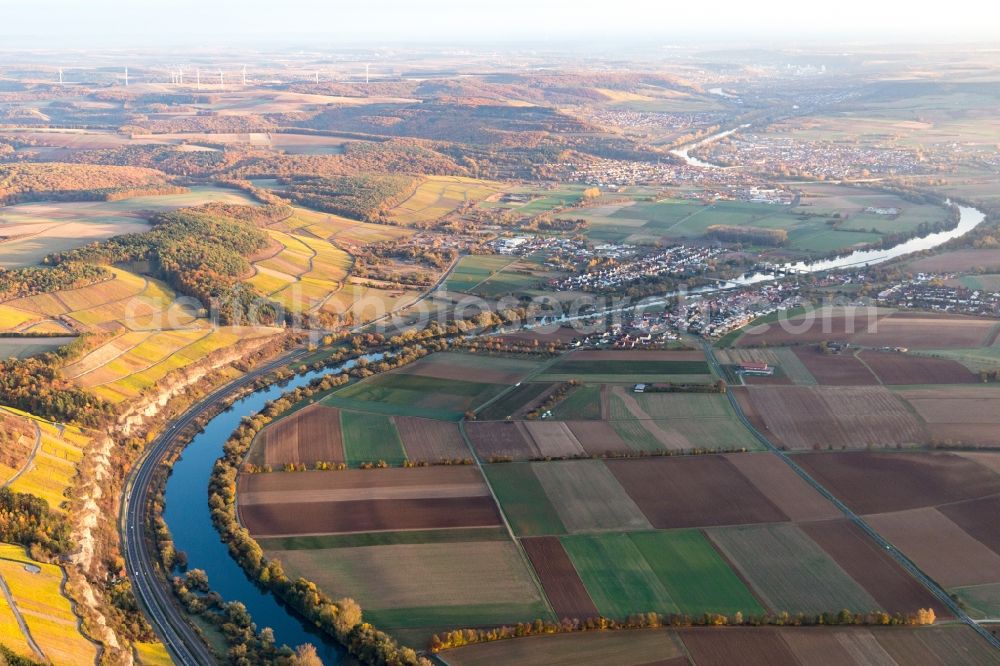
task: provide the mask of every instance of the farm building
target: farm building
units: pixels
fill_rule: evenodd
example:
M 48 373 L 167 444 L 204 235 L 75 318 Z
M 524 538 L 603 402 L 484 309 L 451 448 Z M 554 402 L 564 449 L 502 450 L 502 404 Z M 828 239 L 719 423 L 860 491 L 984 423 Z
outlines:
M 764 362 L 742 362 L 738 364 L 738 371 L 743 374 L 757 375 L 762 376 L 772 376 L 774 369 Z

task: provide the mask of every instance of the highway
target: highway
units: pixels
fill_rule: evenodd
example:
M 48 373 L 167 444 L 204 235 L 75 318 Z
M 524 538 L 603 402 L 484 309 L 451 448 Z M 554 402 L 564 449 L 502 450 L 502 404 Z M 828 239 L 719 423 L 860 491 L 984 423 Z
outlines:
M 298 348 L 248 373 L 211 393 L 194 405 L 168 426 L 147 450 L 131 471 L 124 490 L 121 509 L 120 531 L 127 572 L 139 604 L 176 663 L 186 666 L 214 665 L 218 662 L 207 646 L 187 622 L 168 582 L 160 576 L 154 563 L 159 557 L 146 537 L 147 503 L 155 473 L 171 450 L 184 444 L 177 435 L 204 413 L 235 392 L 242 389 L 261 376 L 299 360 L 309 353 L 306 349 Z
M 753 426 L 742 410 L 732 391 L 727 391 L 729 402 L 743 425 L 771 452 L 776 455 L 807 483 L 835 506 L 865 534 L 896 561 L 905 570 L 916 579 L 927 589 L 959 620 L 972 628 L 996 649 L 1000 650 L 1000 639 L 969 616 L 944 589 L 858 515 L 804 470 L 784 451 L 777 447 Z M 713 369 L 720 378 L 725 377 L 710 345 L 705 344 L 706 355 Z

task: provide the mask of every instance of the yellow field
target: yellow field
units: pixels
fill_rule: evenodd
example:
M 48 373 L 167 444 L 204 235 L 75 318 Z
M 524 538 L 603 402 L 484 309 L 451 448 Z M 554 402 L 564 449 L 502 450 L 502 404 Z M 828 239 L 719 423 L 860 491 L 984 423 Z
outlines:
M 201 328 L 144 333 L 139 332 L 127 333 L 106 343 L 75 363 L 64 368 L 64 374 L 83 387 L 90 389 L 107 400 L 117 402 L 137 397 L 145 390 L 153 386 L 171 372 L 201 360 L 213 352 L 231 346 L 244 339 L 252 339 L 276 334 L 278 329 L 266 327 L 220 327 L 215 329 Z
M 93 663 L 97 654 L 96 646 L 82 635 L 78 626 L 78 618 L 74 615 L 70 601 L 60 592 L 64 574 L 59 566 L 37 562 L 28 557 L 22 547 L 10 544 L 0 544 L 0 573 L 10 589 L 16 606 L 28 627 L 32 637 L 49 661 L 56 664 Z M 16 622 L 10 635 L 14 640 L 21 634 Z M 25 656 L 33 656 L 25 641 Z M 25 565 L 39 568 L 37 572 L 28 571 Z M 4 631 L 4 643 L 8 642 L 8 632 Z M 19 652 L 19 646 L 7 645 Z
M 311 312 L 322 306 L 330 296 L 338 291 L 349 273 L 353 262 L 351 255 L 328 241 L 317 237 L 305 230 L 308 225 L 295 216 L 278 224 L 293 228 L 297 220 L 302 224 L 288 233 L 272 228 L 268 230 L 271 237 L 282 245 L 282 250 L 274 256 L 254 263 L 255 275 L 248 280 L 257 289 L 292 312 Z
M 390 211 L 390 218 L 397 223 L 406 225 L 436 220 L 455 210 L 465 203 L 479 201 L 501 191 L 501 187 L 497 184 L 482 180 L 453 176 L 429 176 L 418 187 L 412 196 L 395 208 Z
M 172 666 L 173 662 L 168 654 L 164 645 L 160 643 L 141 643 L 137 642 L 132 645 L 134 645 L 137 661 L 143 666 Z
M 33 494 L 46 500 L 51 509 L 62 512 L 61 504 L 66 500 L 65 493 L 76 473 L 76 466 L 83 456 L 83 450 L 90 440 L 86 432 L 76 426 L 57 426 L 49 422 L 8 407 L 2 407 L 3 410 L 31 419 L 38 427 L 41 433 L 41 446 L 35 458 L 27 463 L 21 476 L 10 484 L 10 488 L 17 492 Z
M 15 330 L 26 322 L 39 320 L 49 323 L 53 331 L 65 330 L 51 319 L 62 316 L 74 320 L 84 327 L 95 327 L 119 323 L 133 330 L 149 330 L 155 328 L 189 326 L 195 322 L 197 312 L 189 305 L 177 303 L 174 292 L 161 283 L 118 268 L 111 268 L 114 279 L 85 287 L 12 300 L 0 305 L 0 332 Z
M 285 220 L 271 225 L 271 229 L 288 233 L 295 231 L 303 231 L 325 240 L 334 240 L 341 246 L 361 245 L 369 243 L 395 239 L 411 235 L 412 231 L 391 226 L 367 223 L 330 214 L 296 208 L 294 214 Z

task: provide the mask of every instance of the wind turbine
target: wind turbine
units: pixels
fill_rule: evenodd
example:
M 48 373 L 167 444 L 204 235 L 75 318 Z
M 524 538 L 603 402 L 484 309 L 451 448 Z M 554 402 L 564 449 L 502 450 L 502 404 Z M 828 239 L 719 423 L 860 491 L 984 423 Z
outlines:
M 126 65 L 124 68 L 124 84 L 127 88 L 128 84 L 129 86 L 128 68 Z
M 315 80 L 315 84 L 318 85 L 319 83 L 319 73 L 317 70 L 315 73 L 314 71 Z
M 246 80 L 246 65 L 244 65 L 242 69 L 242 85 L 245 87 L 247 83 Z
M 178 67 L 178 80 L 179 84 L 183 86 L 184 81 L 183 78 L 184 75 L 182 67 Z
M 224 75 L 223 71 L 220 70 L 219 74 L 220 78 L 220 86 L 224 86 Z
M 196 68 L 196 86 L 199 91 L 200 89 L 200 68 Z
M 59 66 L 58 70 L 59 84 L 61 85 L 64 83 L 63 78 L 63 68 Z
M 365 69 L 365 79 L 367 85 L 369 82 L 369 69 L 370 65 L 366 62 Z

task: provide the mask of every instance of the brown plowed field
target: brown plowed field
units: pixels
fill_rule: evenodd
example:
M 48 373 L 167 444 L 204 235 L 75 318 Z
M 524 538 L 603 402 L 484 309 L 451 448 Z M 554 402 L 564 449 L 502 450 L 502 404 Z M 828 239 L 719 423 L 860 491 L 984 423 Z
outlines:
M 321 405 L 312 405 L 278 421 L 265 431 L 265 463 L 273 465 L 282 465 L 286 463 L 304 463 L 308 465 L 318 461 L 341 462 L 345 461 L 341 432 L 339 410 Z
M 750 664 L 775 666 L 796 665 L 800 663 L 783 640 L 778 632 L 769 628 L 733 628 L 721 630 L 713 628 L 696 628 L 680 631 L 681 640 L 685 644 L 694 663 L 700 666 L 732 666 L 736 664 Z
M 908 389 L 899 392 L 900 397 L 906 400 L 928 424 L 929 431 L 934 440 L 939 442 L 983 446 L 1000 446 L 1000 392 L 994 386 L 956 385 L 923 389 Z
M 767 426 L 762 416 L 757 409 L 751 397 L 753 391 L 744 387 L 735 386 L 728 389 L 734 396 L 739 404 L 740 408 L 744 415 L 753 427 L 770 441 L 778 443 L 779 439 Z
M 846 666 L 860 663 L 854 658 L 859 643 L 869 646 L 873 644 L 877 647 L 877 642 L 870 632 L 864 629 L 797 628 L 793 630 L 780 632 L 781 637 L 800 663 L 809 666 Z
M 793 521 L 811 521 L 837 518 L 841 516 L 841 512 L 812 488 L 775 454 L 762 452 L 726 455 L 726 458 L 766 497 L 783 511 Z
M 320 503 L 286 503 L 243 506 L 240 510 L 242 522 L 255 536 L 277 536 L 399 530 L 489 526 L 500 525 L 500 515 L 491 497 L 464 497 L 455 499 L 426 499 L 351 501 Z
M 859 514 L 870 514 L 906 510 L 989 496 L 1000 493 L 1000 477 L 972 461 L 950 453 L 916 453 L 835 452 L 831 453 L 808 453 L 795 456 L 795 461 L 803 467 L 818 481 Z
M 978 541 L 944 515 L 932 507 L 907 511 L 873 515 L 866 518 L 867 522 L 929 575 L 946 588 L 1000 582 L 1000 555 Z
M 464 459 L 470 457 L 470 452 L 461 437 L 457 424 L 453 423 L 407 416 L 395 416 L 394 421 L 409 460 L 416 461 L 436 462 L 442 460 Z
M 584 619 L 597 616 L 598 612 L 577 572 L 558 538 L 553 537 L 522 538 L 522 544 L 541 582 L 547 597 L 558 618 Z
M 889 317 L 879 319 L 874 331 L 857 333 L 849 339 L 852 343 L 866 347 L 898 346 L 916 349 L 974 348 L 982 346 L 996 322 L 993 320 L 955 315 L 935 315 L 920 313 L 896 313 Z
M 524 377 L 534 366 L 535 362 L 519 359 L 452 352 L 429 355 L 396 371 L 402 374 L 410 374 L 449 380 L 496 384 L 514 384 Z
M 864 351 L 858 355 L 885 385 L 949 384 L 973 383 L 979 380 L 968 368 L 953 360 L 885 352 Z
M 737 347 L 758 346 L 765 343 L 768 347 L 816 343 L 826 340 L 844 341 L 859 333 L 877 325 L 879 321 L 888 315 L 891 311 L 877 308 L 857 308 L 852 312 L 843 308 L 817 310 L 811 314 L 797 317 L 784 322 L 758 325 L 747 329 L 737 342 Z
M 968 459 L 972 460 L 998 474 L 1000 474 L 1000 453 L 996 452 L 985 452 L 955 451 L 956 454 Z
M 540 453 L 534 443 L 525 434 L 516 422 L 468 422 L 466 426 L 466 431 L 470 441 L 480 457 L 486 460 L 496 457 L 507 457 L 524 460 L 539 457 Z
M 784 324 L 766 324 L 749 328 L 737 341 L 737 347 L 758 346 L 764 344 L 771 347 L 778 346 L 814 344 L 826 340 L 846 341 L 865 347 L 901 346 L 916 349 L 972 348 L 983 346 L 995 323 L 993 320 L 948 314 L 908 313 L 886 314 L 885 310 L 858 308 L 854 315 L 846 315 L 841 308 L 833 311 L 818 311 L 813 315 L 790 320 Z
M 412 468 L 392 468 L 373 470 L 356 469 L 324 472 L 256 474 L 239 476 L 238 492 L 253 491 L 258 492 L 265 491 L 270 492 L 279 491 L 292 492 L 329 489 L 342 489 L 420 486 L 441 486 L 477 484 L 485 489 L 485 482 L 477 466 L 436 466 Z
M 619 453 L 629 453 L 633 450 L 622 440 L 620 436 L 607 421 L 569 421 L 565 423 L 576 437 L 587 454 L 592 456 Z
M 793 350 L 795 354 L 802 362 L 820 385 L 845 386 L 876 385 L 878 381 L 865 365 L 851 354 L 823 354 L 817 347 L 798 347 Z
M 861 448 L 869 445 L 880 446 L 923 443 L 928 437 L 922 424 L 891 391 L 882 387 L 797 387 L 756 387 L 747 391 L 755 413 L 776 438 L 776 444 L 792 449 L 833 448 Z
M 991 497 L 971 501 L 955 503 L 939 507 L 939 511 L 977 540 L 990 548 L 1000 555 L 1000 497 Z
M 921 608 L 932 608 L 939 619 L 950 617 L 950 612 L 915 579 L 899 567 L 894 560 L 847 519 L 800 524 L 801 529 L 828 554 L 888 612 L 912 613 Z
M 524 421 L 523 425 L 542 456 L 555 458 L 564 457 L 571 457 L 583 455 L 585 451 L 575 436 L 565 423 L 550 421 Z
M 718 455 L 697 456 L 640 460 L 610 460 L 605 463 L 654 527 L 658 529 L 746 524 L 787 521 L 788 517 L 766 497 L 725 457 Z
M 951 272 L 968 270 L 975 267 L 980 267 L 985 269 L 1000 268 L 1000 250 L 982 249 L 962 249 L 920 258 L 906 264 L 910 271 L 932 273 Z

